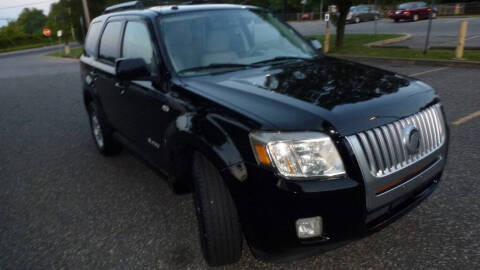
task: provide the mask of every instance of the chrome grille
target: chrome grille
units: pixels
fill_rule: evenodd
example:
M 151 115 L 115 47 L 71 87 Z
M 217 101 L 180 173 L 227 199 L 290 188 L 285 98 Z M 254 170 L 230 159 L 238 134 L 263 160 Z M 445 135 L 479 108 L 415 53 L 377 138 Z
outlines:
M 443 145 L 445 138 L 445 127 L 440 105 L 436 104 L 420 112 L 408 117 L 392 123 L 365 131 L 348 137 L 356 137 L 360 144 L 366 158 L 370 171 L 374 177 L 382 177 L 399 170 L 430 154 Z M 420 133 L 420 146 L 418 152 L 412 154 L 408 152 L 402 141 L 402 135 L 403 129 L 408 125 L 412 125 L 418 129 Z

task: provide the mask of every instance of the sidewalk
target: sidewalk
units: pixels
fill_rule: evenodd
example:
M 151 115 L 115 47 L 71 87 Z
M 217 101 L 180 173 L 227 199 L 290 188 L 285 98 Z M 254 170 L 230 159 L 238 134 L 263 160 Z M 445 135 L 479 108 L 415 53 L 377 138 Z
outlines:
M 0 58 L 15 56 L 28 54 L 46 52 L 54 51 L 63 49 L 64 45 L 65 44 L 56 44 L 58 45 L 40 47 L 36 48 L 29 49 L 16 51 L 8 52 L 4 53 L 0 53 Z M 69 43 L 72 49 L 73 48 L 80 46 L 81 45 L 77 42 L 72 42 L 74 43 Z

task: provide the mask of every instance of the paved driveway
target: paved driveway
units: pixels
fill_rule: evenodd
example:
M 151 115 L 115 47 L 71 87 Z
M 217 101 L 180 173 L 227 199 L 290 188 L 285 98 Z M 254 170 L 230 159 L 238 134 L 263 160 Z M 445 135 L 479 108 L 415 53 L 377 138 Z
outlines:
M 174 196 L 157 174 L 127 152 L 113 158 L 105 158 L 99 155 L 94 147 L 82 103 L 78 63 L 70 60 L 57 60 L 36 55 L 0 59 L 0 269 L 207 269 L 201 256 L 191 195 Z M 234 269 L 457 269 L 480 269 L 480 263 L 480 153 L 480 117 L 469 119 L 451 127 L 452 136 L 449 161 L 442 183 L 433 195 L 407 215 L 378 233 L 328 253 L 285 264 L 268 264 L 255 260 L 246 248 L 240 263 L 228 267 Z M 388 69 L 415 76 L 433 85 L 443 97 L 448 120 L 452 122 L 480 110 L 478 88 L 480 84 L 479 70 L 398 65 L 394 66 L 383 65 Z

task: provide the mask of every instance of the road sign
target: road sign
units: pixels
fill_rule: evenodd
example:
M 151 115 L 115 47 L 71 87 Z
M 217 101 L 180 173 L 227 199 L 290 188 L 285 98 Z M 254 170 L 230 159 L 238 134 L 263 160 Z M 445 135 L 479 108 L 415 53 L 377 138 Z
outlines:
M 62 37 L 62 33 L 63 35 L 62 30 L 58 30 L 57 33 L 57 37 Z
M 42 30 L 44 36 L 49 37 L 51 36 L 51 30 L 48 28 L 44 28 L 43 31 Z
M 327 22 L 328 22 L 330 18 L 330 14 L 326 13 L 324 17 L 324 21 Z

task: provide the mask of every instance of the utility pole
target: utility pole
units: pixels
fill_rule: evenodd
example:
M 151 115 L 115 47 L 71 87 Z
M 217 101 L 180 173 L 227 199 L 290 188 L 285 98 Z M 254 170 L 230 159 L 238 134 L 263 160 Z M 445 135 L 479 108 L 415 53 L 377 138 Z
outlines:
M 319 12 L 320 14 L 320 18 L 318 19 L 322 20 L 323 18 L 323 0 L 321 0 L 320 3 L 320 8 Z
M 70 15 L 72 15 L 70 3 L 70 0 L 68 0 L 68 7 L 67 9 L 69 22 L 70 26 L 70 29 L 72 37 L 72 41 L 76 41 L 76 38 L 74 29 L 72 20 L 72 16 Z
M 82 0 L 83 7 L 85 20 L 88 28 L 89 25 L 90 23 L 90 14 L 89 12 L 87 0 Z
M 378 29 L 377 22 L 378 18 L 377 17 L 379 16 L 375 15 L 373 16 L 375 16 L 374 19 L 374 34 L 377 35 Z M 375 0 L 374 5 L 375 10 L 376 10 L 378 6 L 377 5 L 377 0 Z

